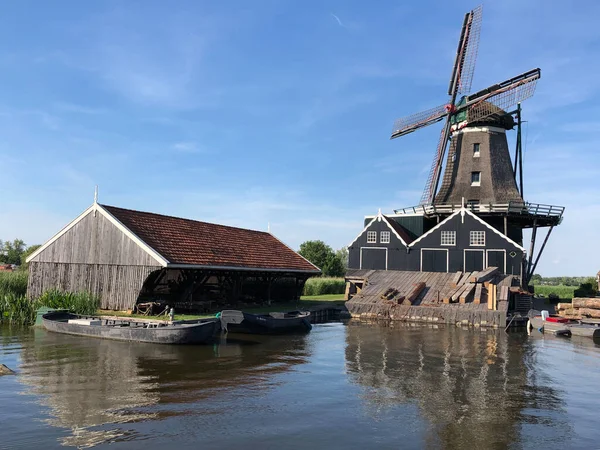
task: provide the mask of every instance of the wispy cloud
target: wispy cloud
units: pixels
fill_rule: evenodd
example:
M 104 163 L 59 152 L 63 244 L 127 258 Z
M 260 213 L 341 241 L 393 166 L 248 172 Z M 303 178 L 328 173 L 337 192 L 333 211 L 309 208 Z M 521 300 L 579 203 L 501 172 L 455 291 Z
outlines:
M 188 141 L 181 141 L 183 142 L 178 142 L 173 144 L 171 147 L 174 150 L 178 152 L 187 153 L 198 153 L 202 152 L 202 150 L 198 145 L 196 142 Z
M 338 16 L 332 13 L 329 14 L 333 17 L 340 27 L 345 27 L 344 25 Z

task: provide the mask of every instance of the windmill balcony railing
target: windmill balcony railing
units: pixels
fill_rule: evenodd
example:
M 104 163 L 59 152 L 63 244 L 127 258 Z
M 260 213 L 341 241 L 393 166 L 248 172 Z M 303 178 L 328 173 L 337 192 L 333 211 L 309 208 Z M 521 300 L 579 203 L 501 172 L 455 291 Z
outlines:
M 476 213 L 491 213 L 514 214 L 526 215 L 540 217 L 546 217 L 561 218 L 564 212 L 564 207 L 560 206 L 541 204 L 526 202 L 512 202 L 495 204 L 489 203 L 466 203 L 466 208 Z M 394 210 L 394 214 L 401 215 L 407 214 L 427 215 L 450 214 L 462 208 L 461 204 L 428 204 Z

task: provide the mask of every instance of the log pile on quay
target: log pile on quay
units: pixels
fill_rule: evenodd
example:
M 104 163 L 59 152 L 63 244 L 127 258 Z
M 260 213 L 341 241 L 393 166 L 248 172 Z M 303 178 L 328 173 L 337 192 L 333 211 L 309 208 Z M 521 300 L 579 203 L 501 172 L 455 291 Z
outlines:
M 576 319 L 587 318 L 591 318 L 600 319 L 600 297 L 584 298 L 576 298 L 578 297 L 572 299 L 572 303 L 558 303 L 556 308 L 557 312 L 560 316 Z

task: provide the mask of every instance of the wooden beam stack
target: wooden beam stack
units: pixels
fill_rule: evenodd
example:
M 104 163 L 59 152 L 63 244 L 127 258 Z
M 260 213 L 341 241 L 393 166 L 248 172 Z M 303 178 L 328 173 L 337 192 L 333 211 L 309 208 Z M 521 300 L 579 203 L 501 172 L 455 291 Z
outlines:
M 498 274 L 498 269 L 494 266 L 478 272 L 468 272 L 464 273 L 458 272 L 454 275 L 450 282 L 450 289 L 447 289 L 442 302 L 446 304 L 459 302 L 460 304 L 469 303 L 479 304 L 487 300 L 489 309 L 496 309 L 495 294 L 496 286 L 490 283 L 495 279 Z M 505 296 L 508 300 L 508 289 Z
M 567 317 L 580 318 L 587 317 L 600 319 L 600 297 L 596 297 L 594 298 L 573 298 L 572 303 L 558 303 L 556 309 L 559 315 Z

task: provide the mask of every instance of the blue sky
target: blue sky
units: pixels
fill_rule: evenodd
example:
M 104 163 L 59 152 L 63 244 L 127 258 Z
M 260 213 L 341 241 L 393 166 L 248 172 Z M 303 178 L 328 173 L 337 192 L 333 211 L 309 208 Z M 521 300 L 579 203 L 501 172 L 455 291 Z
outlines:
M 231 2 L 100 1 L 6 2 L 0 7 L 0 164 L 4 189 L 0 197 L 0 239 L 23 238 L 28 244 L 42 243 L 91 204 L 96 183 L 102 203 L 263 230 L 270 222 L 272 232 L 294 248 L 307 239 L 322 239 L 336 249 L 348 244 L 361 229 L 364 215 L 417 204 L 437 142 L 439 124 L 391 142 L 388 138 L 395 118 L 443 103 L 463 14 L 477 4 L 469 2 L 356 2 L 344 1 L 290 2 L 275 1 Z M 524 103 L 526 200 L 567 206 L 564 222 L 553 234 L 538 270 L 544 276 L 595 274 L 600 268 L 600 155 L 599 87 L 600 49 L 600 4 L 593 2 L 502 1 L 484 3 L 482 35 L 473 87 L 474 91 L 538 66 L 543 70 L 535 97 Z

